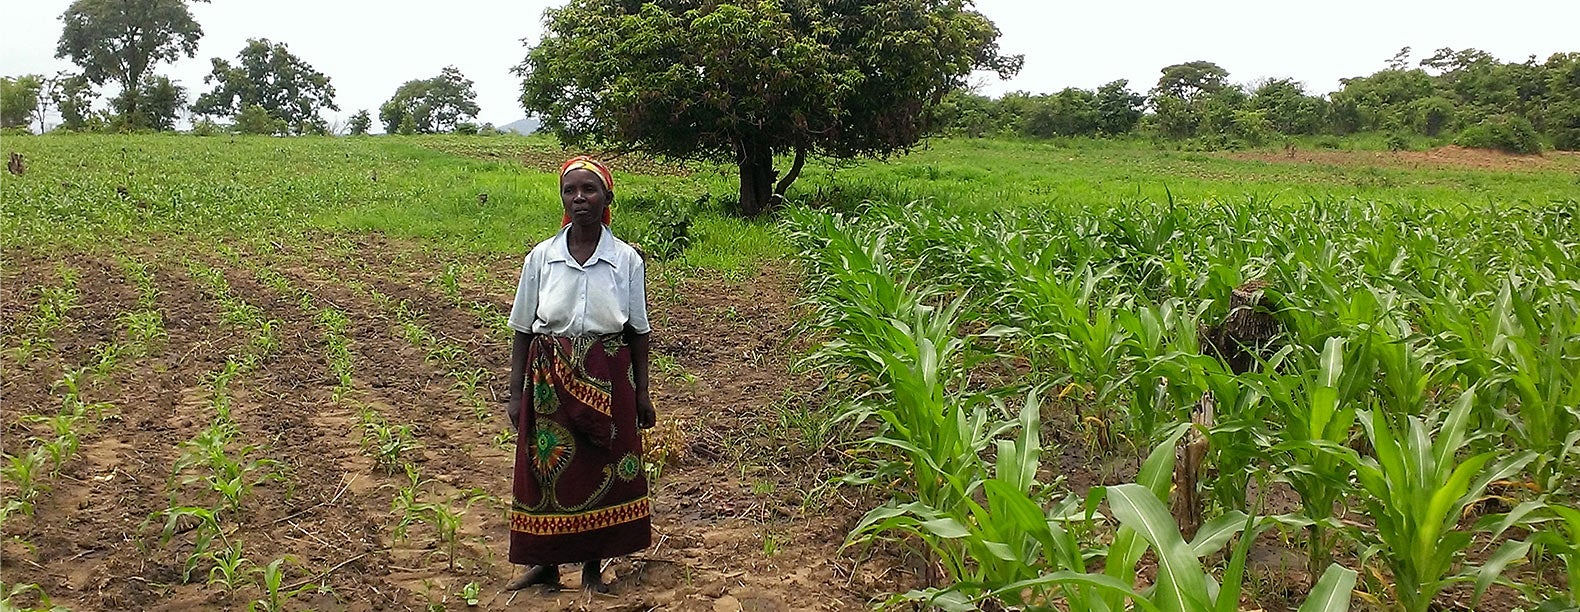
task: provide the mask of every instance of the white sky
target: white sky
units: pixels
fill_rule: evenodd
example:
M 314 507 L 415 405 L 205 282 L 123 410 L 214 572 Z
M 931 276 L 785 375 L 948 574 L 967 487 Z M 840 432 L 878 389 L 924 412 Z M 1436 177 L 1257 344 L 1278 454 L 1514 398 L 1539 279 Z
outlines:
M 1040 94 L 1072 86 L 1090 89 L 1117 78 L 1129 78 L 1133 90 L 1144 92 L 1154 84 L 1162 66 L 1194 60 L 1214 61 L 1228 70 L 1232 81 L 1246 83 L 1266 77 L 1293 77 L 1318 93 L 1336 90 L 1339 78 L 1370 74 L 1403 46 L 1413 46 L 1416 61 L 1441 47 L 1482 49 L 1505 61 L 1520 61 L 1533 53 L 1540 60 L 1557 51 L 1580 51 L 1580 0 L 1326 0 L 1322 2 L 1281 2 L 1274 0 L 1132 0 L 1128 2 L 1062 2 L 1035 0 L 977 0 L 977 7 L 1002 29 L 1001 49 L 1026 55 L 1025 69 L 1009 82 L 985 75 L 976 79 L 985 94 L 1024 90 Z M 188 88 L 190 100 L 210 88 L 202 84 L 213 56 L 233 60 L 248 38 L 261 37 L 288 44 L 291 51 L 331 78 L 342 110 L 325 118 L 341 122 L 361 108 L 377 116 L 377 107 L 405 80 L 432 77 L 452 63 L 475 82 L 481 121 L 503 125 L 525 115 L 517 102 L 519 81 L 509 70 L 525 56 L 522 38 L 538 39 L 543 9 L 564 0 L 339 1 L 335 0 L 217 0 L 191 9 L 205 32 L 196 57 L 155 67 Z M 48 74 L 75 66 L 53 57 L 68 0 L 4 0 L 0 2 L 0 75 Z

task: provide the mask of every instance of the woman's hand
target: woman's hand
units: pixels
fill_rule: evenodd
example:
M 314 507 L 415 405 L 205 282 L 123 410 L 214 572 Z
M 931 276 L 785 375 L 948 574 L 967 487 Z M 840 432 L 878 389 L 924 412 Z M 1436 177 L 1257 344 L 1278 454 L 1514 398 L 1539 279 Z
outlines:
M 656 414 L 649 394 L 645 392 L 637 393 L 636 404 L 636 408 L 637 422 L 640 429 L 651 429 L 656 423 Z
M 507 401 L 506 406 L 507 417 L 509 422 L 509 426 L 512 433 L 518 432 L 518 422 L 520 414 L 520 405 L 517 399 L 513 398 Z

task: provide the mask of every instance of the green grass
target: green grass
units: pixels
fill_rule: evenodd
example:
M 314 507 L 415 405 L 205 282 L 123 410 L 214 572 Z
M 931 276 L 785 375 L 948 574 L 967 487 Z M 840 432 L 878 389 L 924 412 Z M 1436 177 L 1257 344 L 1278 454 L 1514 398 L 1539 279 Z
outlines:
M 6 138 L 4 148 L 25 155 L 28 173 L 4 178 L 4 210 L 0 217 L 0 244 L 91 248 L 108 240 L 139 240 L 158 235 L 207 236 L 288 236 L 308 230 L 375 232 L 422 240 L 444 250 L 466 253 L 521 253 L 558 229 L 561 213 L 554 173 L 525 167 L 512 153 L 531 148 L 560 156 L 559 148 L 546 139 L 451 137 L 332 138 L 202 137 L 167 134 L 135 136 L 74 135 Z M 772 231 L 771 220 L 748 222 L 724 215 L 716 206 L 697 210 L 693 246 L 678 263 L 740 274 L 784 255 L 784 243 Z M 702 172 L 687 178 L 617 173 L 616 234 L 640 241 L 654 213 L 620 205 L 622 196 L 662 194 L 693 199 L 703 194 L 725 195 L 733 190 L 717 172 Z M 493 146 L 467 154 L 499 152 L 499 159 L 480 159 L 442 151 L 478 143 Z
M 164 134 L 7 136 L 3 149 L 24 154 L 29 170 L 23 177 L 3 175 L 0 245 L 94 245 L 108 240 L 139 240 L 156 235 L 291 235 L 307 230 L 378 232 L 420 240 L 450 252 L 494 254 L 520 253 L 556 230 L 560 214 L 553 173 L 522 164 L 523 151 L 536 154 L 540 168 L 570 154 L 549 138 L 435 136 L 331 138 L 209 137 Z M 855 164 L 811 163 L 790 192 L 791 199 L 846 210 L 866 199 L 895 202 L 927 200 L 950 211 L 1113 206 L 1136 201 L 1292 202 L 1351 198 L 1413 204 L 1563 201 L 1580 192 L 1580 158 L 1554 155 L 1551 172 L 1511 172 L 1442 168 L 1385 168 L 1254 161 L 1219 154 L 1160 150 L 1144 140 L 1067 140 L 1039 142 L 960 139 L 934 141 L 901 158 Z M 689 177 L 648 175 L 627 171 L 644 163 L 617 158 L 616 234 L 641 243 L 662 211 L 623 203 L 666 199 L 686 203 L 711 195 L 710 203 L 693 209 L 692 244 L 677 263 L 739 275 L 790 253 L 771 220 L 745 221 L 726 214 L 717 201 L 736 195 L 733 167 L 691 163 Z
M 959 139 L 936 141 L 892 162 L 869 162 L 853 167 L 835 169 L 825 164 L 812 165 L 792 190 L 792 196 L 813 197 L 836 186 L 842 191 L 836 199 L 872 199 L 900 202 L 929 198 L 945 209 L 984 211 L 1003 208 L 1108 205 L 1137 200 L 1234 202 L 1253 197 L 1259 201 L 1290 201 L 1350 199 L 1429 204 L 1448 202 L 1544 202 L 1574 199 L 1580 191 L 1580 157 L 1553 155 L 1552 171 L 1518 172 L 1444 168 L 1406 168 L 1299 164 L 1238 159 L 1228 154 L 1159 150 L 1144 141 L 1106 141 L 1078 140 L 1043 142 Z

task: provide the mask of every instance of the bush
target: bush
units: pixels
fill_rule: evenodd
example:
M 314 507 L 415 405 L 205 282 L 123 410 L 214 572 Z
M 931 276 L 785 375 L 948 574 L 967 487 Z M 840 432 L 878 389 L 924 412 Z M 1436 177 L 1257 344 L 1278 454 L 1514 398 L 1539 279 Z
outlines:
M 219 135 L 225 131 L 219 124 L 212 120 L 207 118 L 201 118 L 194 122 L 190 134 L 205 137 Z
M 236 115 L 235 119 L 234 128 L 239 134 L 258 135 L 274 135 L 285 131 L 286 126 L 284 122 L 270 115 L 268 111 L 259 105 L 249 105 Z
M 1409 107 L 1409 120 L 1412 128 L 1419 133 L 1429 136 L 1437 136 L 1450 128 L 1455 120 L 1457 112 L 1453 101 L 1440 96 L 1434 96 L 1413 101 Z
M 1388 133 L 1385 139 L 1385 143 L 1389 151 L 1394 151 L 1394 152 L 1410 150 L 1411 148 L 1409 140 L 1404 132 L 1395 130 Z
M 639 223 L 628 226 L 626 238 L 629 242 L 638 245 L 648 256 L 662 261 L 679 257 L 692 242 L 690 231 L 694 210 L 705 206 L 710 198 L 706 194 L 693 203 L 689 203 L 678 197 L 665 195 L 656 196 L 643 194 L 622 199 L 619 206 L 643 213 L 647 220 L 645 227 Z
M 1245 142 L 1253 146 L 1260 146 L 1272 140 L 1277 134 L 1273 124 L 1267 117 L 1266 112 L 1261 110 L 1237 110 L 1232 113 L 1232 126 L 1234 135 Z
M 1522 154 L 1531 154 L 1540 153 L 1542 149 L 1540 136 L 1529 121 L 1520 116 L 1498 115 L 1486 119 L 1461 131 L 1455 139 L 1455 144 L 1470 148 L 1493 149 Z
M 1547 129 L 1555 148 L 1559 150 L 1572 151 L 1580 150 L 1580 102 L 1575 102 L 1565 106 L 1558 106 L 1549 110 L 1549 115 L 1547 119 Z

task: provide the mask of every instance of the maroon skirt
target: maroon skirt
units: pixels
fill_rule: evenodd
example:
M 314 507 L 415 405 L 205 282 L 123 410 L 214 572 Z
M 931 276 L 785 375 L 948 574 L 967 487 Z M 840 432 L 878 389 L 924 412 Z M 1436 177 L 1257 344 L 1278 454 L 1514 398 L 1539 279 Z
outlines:
M 627 555 L 647 548 L 651 541 L 651 526 L 640 431 L 637 425 L 631 352 L 621 333 L 591 338 L 570 338 L 534 335 L 529 349 L 525 407 L 519 413 L 511 518 L 510 562 L 527 565 L 574 563 Z

